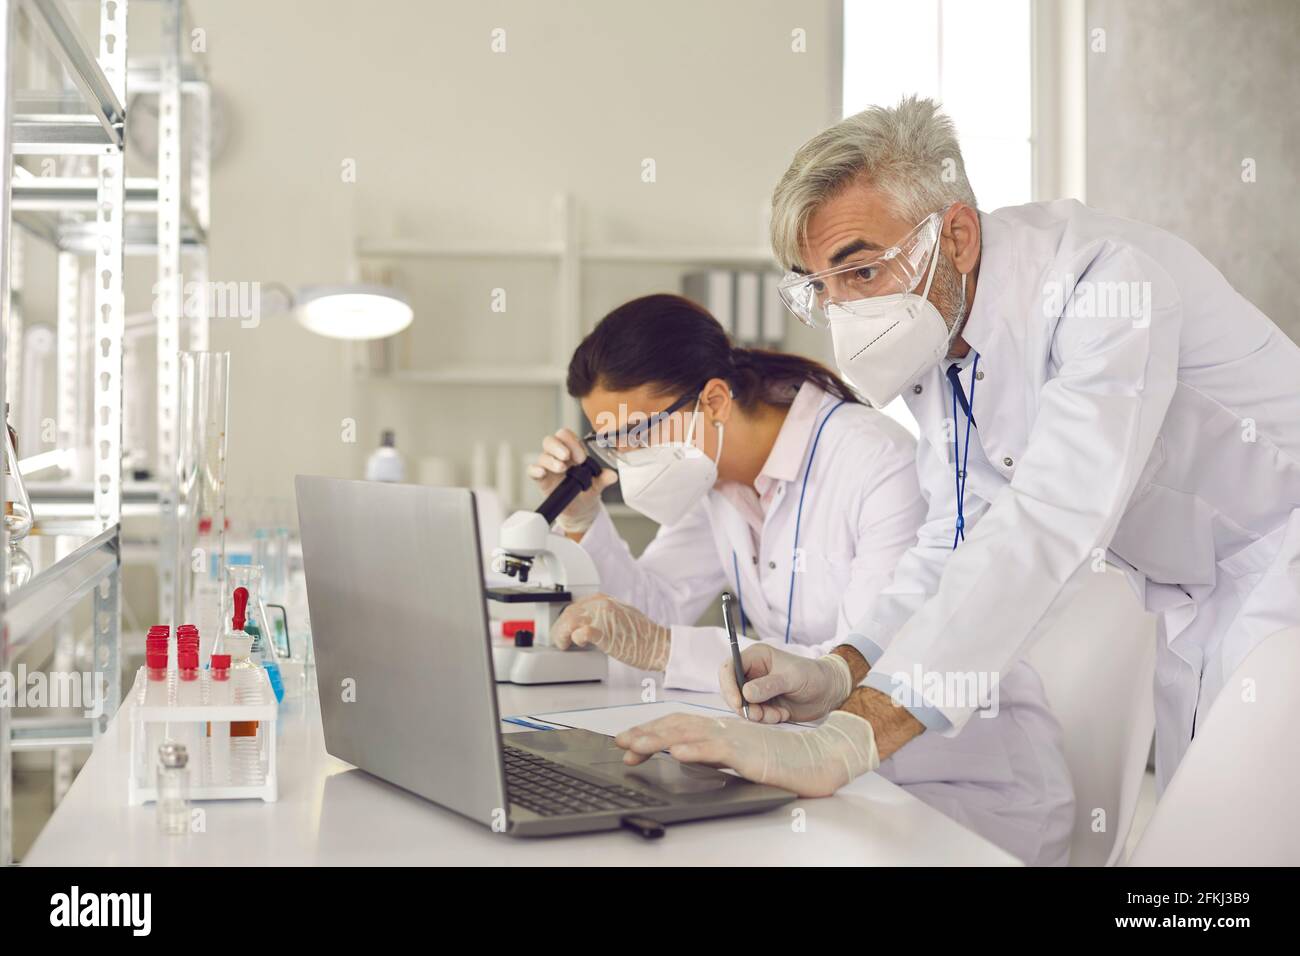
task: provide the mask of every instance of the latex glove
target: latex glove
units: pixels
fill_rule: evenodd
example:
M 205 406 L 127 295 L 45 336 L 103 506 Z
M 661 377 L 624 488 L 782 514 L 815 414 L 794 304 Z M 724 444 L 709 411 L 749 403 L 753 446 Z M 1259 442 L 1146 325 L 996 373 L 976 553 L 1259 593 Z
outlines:
M 670 632 L 668 628 L 658 624 L 636 609 L 605 595 L 598 594 L 578 600 L 566 608 L 551 630 L 551 644 L 565 650 L 571 645 L 581 647 L 594 646 L 615 659 L 636 668 L 661 672 L 666 668 L 669 656 Z
M 615 737 L 616 744 L 625 749 L 624 763 L 635 765 L 664 750 L 683 763 L 701 763 L 733 769 L 748 780 L 788 789 L 804 797 L 828 796 L 858 776 L 876 769 L 880 762 L 872 726 L 866 720 L 845 711 L 835 711 L 818 727 L 806 730 L 765 726 L 743 720 L 674 714 L 628 730 Z
M 528 466 L 527 473 L 538 485 L 544 495 L 548 495 L 562 480 L 569 467 L 584 462 L 588 456 L 583 443 L 573 431 L 567 428 L 563 428 L 542 440 L 543 448 L 534 463 Z M 565 534 L 581 534 L 590 528 L 599 511 L 601 491 L 617 481 L 617 473 L 604 468 L 589 488 L 577 495 L 556 520 L 557 527 Z
M 745 671 L 744 699 L 749 703 L 749 720 L 763 723 L 777 723 L 783 721 L 811 721 L 819 719 L 837 708 L 848 698 L 854 687 L 848 663 L 836 654 L 814 659 L 796 656 L 759 641 L 742 651 L 742 665 Z M 742 703 L 732 662 L 729 658 L 722 666 L 720 674 L 720 691 L 727 705 L 738 714 L 742 714 Z

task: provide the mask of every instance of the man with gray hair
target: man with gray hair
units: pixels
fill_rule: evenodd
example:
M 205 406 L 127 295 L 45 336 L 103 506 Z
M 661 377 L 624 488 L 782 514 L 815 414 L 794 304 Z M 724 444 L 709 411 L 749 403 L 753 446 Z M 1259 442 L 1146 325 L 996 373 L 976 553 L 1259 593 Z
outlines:
M 830 333 L 839 370 L 877 408 L 901 396 L 920 425 L 917 466 L 929 512 L 914 544 L 839 653 L 851 662 L 854 688 L 848 696 L 828 693 L 826 668 L 760 644 L 744 651 L 745 695 L 753 722 L 815 718 L 837 708 L 861 717 L 850 736 L 818 758 L 844 770 L 838 780 L 876 767 L 923 732 L 955 736 L 981 706 L 962 690 L 969 675 L 1003 675 L 1069 604 L 1084 578 L 1110 563 L 1122 569 L 1158 621 L 1156 695 L 1158 785 L 1163 791 L 1217 694 L 1259 642 L 1300 622 L 1300 350 L 1187 243 L 1156 228 L 1104 215 L 1068 200 L 977 212 L 953 126 L 931 100 L 908 98 L 893 108 L 872 108 L 838 123 L 801 147 L 774 192 L 771 233 L 775 254 L 790 271 L 780 290 L 798 319 Z M 636 756 L 667 748 L 678 758 L 732 766 L 746 777 L 798 788 L 798 781 L 770 759 L 775 729 L 750 723 L 669 718 L 625 733 L 618 740 Z M 738 712 L 743 699 L 729 664 L 722 673 L 723 694 Z

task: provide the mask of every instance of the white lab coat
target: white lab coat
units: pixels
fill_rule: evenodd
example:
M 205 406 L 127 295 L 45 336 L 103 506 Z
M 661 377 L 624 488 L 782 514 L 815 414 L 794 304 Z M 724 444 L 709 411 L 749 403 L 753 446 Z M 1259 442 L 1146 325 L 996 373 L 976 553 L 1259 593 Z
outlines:
M 1159 622 L 1156 697 L 1158 783 L 1162 790 L 1227 677 L 1263 637 L 1300 622 L 1300 350 L 1186 242 L 1153 227 L 1105 216 L 1070 200 L 981 213 L 983 241 L 975 300 L 963 336 L 979 355 L 977 381 L 969 355 L 960 376 L 975 416 L 965 499 L 966 541 L 951 551 L 956 509 L 952 459 L 952 388 L 938 367 L 903 394 L 921 429 L 917 464 L 930 509 L 917 542 L 849 639 L 874 665 L 866 684 L 884 688 L 912 673 L 1006 671 L 1072 598 L 1080 580 L 1104 558 L 1122 567 Z M 931 700 L 913 711 L 933 730 L 952 734 L 966 725 L 972 710 L 953 701 Z M 1104 708 L 1108 688 L 1098 687 L 1097 704 Z M 964 435 L 965 415 L 957 411 L 958 435 Z
M 846 405 L 829 418 L 818 445 L 800 523 L 799 550 L 804 569 L 796 574 L 790 644 L 784 644 L 790 590 L 796 512 L 811 440 L 795 480 L 779 483 L 756 549 L 750 527 L 735 506 L 716 488 L 677 525 L 662 528 L 640 558 L 634 559 L 604 510 L 582 541 L 600 571 L 602 590 L 672 628 L 671 655 L 665 675 L 666 686 L 716 692 L 719 669 L 730 653 L 724 629 L 678 623 L 698 621 L 725 588 L 740 594 L 750 634 L 804 656 L 820 656 L 839 644 L 892 576 L 898 558 L 913 542 L 925 508 L 917 489 L 914 440 L 901 426 L 866 406 Z M 1002 681 L 999 717 L 972 721 L 968 731 L 952 739 L 925 733 L 882 764 L 880 773 L 1030 864 L 1065 862 L 1073 812 L 1073 791 L 1062 753 L 1061 735 L 1036 674 L 1024 663 Z M 836 401 L 823 395 L 817 418 L 820 422 Z

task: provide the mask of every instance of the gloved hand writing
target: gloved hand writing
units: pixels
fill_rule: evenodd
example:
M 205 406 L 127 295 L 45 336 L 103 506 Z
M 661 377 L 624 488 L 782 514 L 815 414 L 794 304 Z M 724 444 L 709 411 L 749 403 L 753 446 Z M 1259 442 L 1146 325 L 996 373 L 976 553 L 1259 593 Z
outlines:
M 731 768 L 749 780 L 784 788 L 806 797 L 828 796 L 855 778 L 877 768 L 880 763 L 871 723 L 845 711 L 835 711 L 818 727 L 806 730 L 765 726 L 743 720 L 676 714 L 625 731 L 614 738 L 617 745 L 625 749 L 624 762 L 631 765 L 640 763 L 663 749 L 679 761 Z
M 528 466 L 527 473 L 538 485 L 544 494 L 549 494 L 562 480 L 569 467 L 584 462 L 588 456 L 582 442 L 572 430 L 564 428 L 543 439 L 543 449 L 534 463 Z M 564 534 L 577 535 L 587 532 L 599 512 L 601 490 L 617 482 L 617 473 L 608 469 L 603 469 L 590 488 L 578 494 L 557 519 L 557 526 Z
M 551 643 L 562 650 L 572 645 L 581 647 L 594 646 L 617 660 L 640 669 L 659 671 L 666 668 L 669 656 L 670 630 L 654 622 L 636 609 L 605 595 L 598 594 L 573 602 L 560 616 L 551 631 Z
M 846 661 L 837 655 L 827 655 L 815 660 L 790 654 L 763 643 L 756 643 L 745 649 L 741 656 L 745 672 L 744 699 L 749 702 L 749 720 L 759 722 L 810 721 L 819 719 L 838 707 L 847 699 L 853 688 L 851 671 Z M 720 674 L 720 691 L 729 708 L 742 714 L 742 702 L 732 662 L 729 658 L 722 666 Z

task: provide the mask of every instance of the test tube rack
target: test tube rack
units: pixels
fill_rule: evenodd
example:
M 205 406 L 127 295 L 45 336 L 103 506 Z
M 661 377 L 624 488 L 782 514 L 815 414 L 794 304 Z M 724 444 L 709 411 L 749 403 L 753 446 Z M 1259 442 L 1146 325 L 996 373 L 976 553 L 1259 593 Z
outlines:
M 131 736 L 131 771 L 128 777 L 128 803 L 134 807 L 156 800 L 157 747 L 168 740 L 184 743 L 189 752 L 190 800 L 260 799 L 272 803 L 278 798 L 276 724 L 279 706 L 264 668 L 230 672 L 240 700 L 236 703 L 213 705 L 211 672 L 201 669 L 197 681 L 201 703 L 182 706 L 177 702 L 179 681 L 175 672 L 168 673 L 166 703 L 145 704 L 149 683 L 145 667 L 140 667 L 129 695 Z M 255 732 L 240 737 L 221 732 L 221 727 L 257 722 Z

